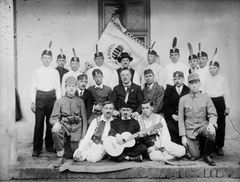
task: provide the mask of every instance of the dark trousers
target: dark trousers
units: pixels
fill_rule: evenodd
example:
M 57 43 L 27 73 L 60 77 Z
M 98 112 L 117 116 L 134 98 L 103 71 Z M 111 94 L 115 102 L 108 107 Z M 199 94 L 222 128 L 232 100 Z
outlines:
M 216 141 L 215 143 L 216 147 L 222 148 L 224 146 L 225 134 L 225 130 L 226 124 L 225 120 L 226 116 L 224 114 L 226 108 L 224 98 L 222 97 L 218 97 L 216 98 L 212 98 L 213 103 L 216 109 L 218 116 L 217 122 L 218 128 L 216 132 Z
M 123 152 L 120 156 L 116 157 L 112 157 L 112 159 L 120 162 L 121 161 L 127 156 L 131 157 L 135 157 L 141 154 L 143 154 L 147 152 L 147 146 L 142 144 L 136 144 L 136 145 L 130 148 L 125 148 Z
M 179 132 L 177 132 L 174 130 L 170 128 L 169 127 L 169 132 L 171 137 L 171 141 L 180 145 L 182 145 L 181 138 L 179 135 Z
M 41 91 L 37 91 L 36 98 L 36 102 L 35 121 L 34 135 L 33 144 L 33 150 L 36 151 L 40 151 L 42 150 L 43 140 L 44 120 L 46 121 L 46 129 L 45 144 L 46 148 L 52 148 L 53 146 L 53 142 L 51 132 L 52 127 L 49 121 L 53 108 L 54 104 L 56 99 L 55 90 L 51 90 L 53 91 L 45 92 Z
M 70 132 L 69 130 L 68 132 L 66 127 L 62 125 L 60 131 L 57 133 L 52 132 L 53 139 L 54 143 L 54 147 L 55 147 L 57 151 L 61 151 L 64 150 L 64 157 L 68 159 L 72 159 L 73 157 L 74 152 L 78 147 L 79 142 L 75 142 L 71 141 L 71 137 Z

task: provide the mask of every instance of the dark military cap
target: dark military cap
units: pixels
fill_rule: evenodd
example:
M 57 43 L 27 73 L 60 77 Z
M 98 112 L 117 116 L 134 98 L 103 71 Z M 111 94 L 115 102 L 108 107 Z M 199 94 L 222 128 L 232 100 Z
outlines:
M 42 54 L 42 56 L 45 55 L 51 56 L 52 58 L 52 52 L 49 50 L 44 50 Z
M 103 75 L 102 71 L 99 69 L 95 69 L 92 71 L 92 75 L 94 78 L 94 76 L 99 74 Z
M 155 75 L 154 74 L 154 72 L 150 69 L 146 69 L 144 72 L 144 75 L 151 74 Z
M 201 57 L 208 57 L 208 54 L 205 52 L 201 51 L 201 53 L 198 52 L 197 56 L 198 58 Z
M 177 71 L 173 73 L 173 78 L 177 77 L 181 77 L 184 78 L 184 73 L 180 71 Z
M 154 55 L 158 57 L 157 52 L 153 50 L 149 50 L 148 53 L 149 54 Z
M 80 62 L 80 59 L 77 57 L 72 57 L 70 61 L 71 62 Z
M 197 59 L 197 57 L 194 53 L 192 56 L 191 54 L 188 58 L 189 61 L 195 59 Z
M 81 80 L 88 79 L 88 78 L 87 74 L 83 73 L 84 74 L 80 74 L 77 78 L 77 80 Z
M 219 68 L 220 66 L 220 64 L 216 61 L 211 61 L 209 65 L 210 66 L 215 66 Z
M 63 54 L 59 54 L 57 57 L 57 59 L 66 59 L 66 56 Z
M 94 54 L 94 59 L 97 57 L 104 57 L 102 52 L 98 52 Z

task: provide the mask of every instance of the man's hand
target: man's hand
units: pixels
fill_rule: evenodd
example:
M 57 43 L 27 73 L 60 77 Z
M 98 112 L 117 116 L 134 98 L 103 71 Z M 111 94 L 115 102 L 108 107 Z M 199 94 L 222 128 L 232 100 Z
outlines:
M 122 136 L 120 134 L 116 134 L 116 139 L 118 144 L 122 145 L 124 142 Z
M 56 122 L 53 127 L 52 130 L 52 132 L 57 133 L 58 133 L 61 128 L 61 124 L 58 122 Z
M 36 110 L 36 104 L 37 103 L 33 102 L 31 104 L 31 109 L 34 114 Z
M 207 127 L 207 131 L 208 130 L 210 135 L 216 134 L 215 133 L 215 129 L 213 125 L 214 124 L 209 123 Z
M 154 150 L 155 152 L 155 148 L 156 147 L 152 146 L 148 148 L 147 151 L 149 153 L 153 152 Z
M 172 114 L 172 118 L 176 121 L 178 121 L 178 115 Z
M 230 113 L 230 108 L 226 108 L 224 114 L 225 115 L 229 115 Z
M 113 116 L 117 116 L 121 113 L 119 111 L 115 110 L 113 112 Z
M 137 119 L 135 118 L 140 114 L 138 112 L 135 112 L 131 113 L 131 118 Z
M 187 137 L 186 136 L 182 136 L 182 142 L 183 146 L 187 147 L 189 145 L 187 139 Z

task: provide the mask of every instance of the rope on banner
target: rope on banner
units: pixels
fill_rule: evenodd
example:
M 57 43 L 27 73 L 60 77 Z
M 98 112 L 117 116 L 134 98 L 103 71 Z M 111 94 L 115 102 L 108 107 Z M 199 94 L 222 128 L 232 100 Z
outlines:
M 135 42 L 146 49 L 147 50 L 151 49 L 150 48 L 150 47 L 136 37 L 127 31 L 125 32 L 123 32 L 120 26 L 116 21 L 115 17 L 114 17 L 110 19 L 110 22 L 119 30 Z

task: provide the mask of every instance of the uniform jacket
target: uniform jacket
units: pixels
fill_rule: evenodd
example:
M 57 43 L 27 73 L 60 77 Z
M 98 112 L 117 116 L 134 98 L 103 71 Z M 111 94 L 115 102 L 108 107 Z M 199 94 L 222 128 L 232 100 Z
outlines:
M 178 94 L 176 89 L 175 86 L 167 85 L 165 92 L 164 98 L 163 109 L 164 114 L 168 127 L 172 129 L 177 132 L 178 132 L 178 122 L 177 122 L 172 118 L 172 114 L 178 115 L 178 107 L 180 98 L 185 95 L 189 93 L 190 91 L 189 87 L 187 87 L 184 83 L 183 86 L 182 91 L 180 95 Z
M 95 105 L 99 103 L 104 103 L 104 102 L 109 100 L 110 98 L 110 97 L 112 90 L 111 88 L 105 85 L 103 85 L 102 89 L 98 88 L 95 88 L 95 86 L 91 86 L 87 89 L 90 90 L 93 96 L 93 105 Z
M 141 104 L 143 100 L 143 96 L 141 91 L 141 87 L 140 86 L 133 83 L 131 83 L 131 85 L 129 89 L 129 92 L 128 103 L 132 105 L 133 112 L 136 112 L 141 113 Z M 127 92 L 126 92 L 124 87 L 123 84 L 118 84 L 120 85 L 115 86 L 111 95 L 110 99 L 114 104 L 116 110 L 119 110 L 120 107 L 123 102 L 124 102 L 125 96 Z
M 148 100 L 149 99 L 154 102 L 154 108 L 153 112 L 155 113 L 159 113 L 162 109 L 163 104 L 164 90 L 163 86 L 159 85 L 158 83 L 154 83 L 152 88 L 149 92 L 147 86 L 145 87 L 144 88 L 142 91 L 144 98 L 144 100 Z
M 93 98 L 92 93 L 90 90 L 86 89 L 85 90 L 83 94 L 80 98 L 84 101 L 85 106 L 86 110 L 87 119 L 89 119 L 90 116 L 92 111 L 93 105 L 93 103 L 92 98 Z M 79 94 L 77 90 L 76 92 L 76 96 L 78 96 L 79 98 Z
M 62 126 L 62 127 L 66 127 L 67 130 L 71 136 L 71 141 L 80 141 L 82 135 L 83 123 L 87 123 L 86 113 L 85 106 L 83 100 L 78 97 L 74 96 L 75 97 L 69 97 L 66 95 L 62 97 L 55 102 L 54 107 L 50 118 L 50 122 L 53 126 L 56 122 L 60 122 Z M 71 124 L 67 121 L 67 116 L 73 116 L 79 119 L 80 122 Z

